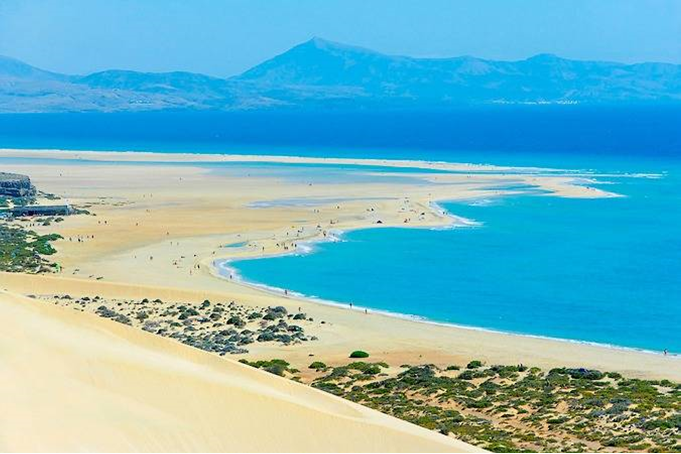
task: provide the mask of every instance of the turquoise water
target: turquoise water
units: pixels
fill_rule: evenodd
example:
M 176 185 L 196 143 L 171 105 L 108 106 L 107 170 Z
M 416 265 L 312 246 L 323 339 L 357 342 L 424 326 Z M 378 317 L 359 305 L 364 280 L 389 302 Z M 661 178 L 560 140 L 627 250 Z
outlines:
M 603 188 L 627 195 L 620 199 L 575 200 L 546 197 L 533 190 L 533 195 L 442 204 L 453 213 L 480 221 L 480 227 L 452 230 L 376 229 L 348 232 L 341 243 L 318 243 L 313 254 L 237 262 L 236 266 L 246 279 L 326 299 L 457 324 L 520 333 L 681 353 L 681 165 L 681 108 L 652 106 L 623 108 L 542 107 L 477 109 L 454 112 L 355 112 L 179 113 L 0 115 L 0 148 L 131 150 L 433 160 L 591 170 L 595 172 L 664 173 L 664 179 L 602 178 L 614 183 Z M 247 174 L 324 184 L 351 184 L 379 179 L 384 182 L 423 184 L 422 180 L 409 169 L 361 168 L 342 166 L 266 164 L 198 164 L 216 172 Z M 259 209 L 305 204 L 298 199 L 258 200 Z M 0 160 L 0 164 L 20 163 L 25 161 Z
M 511 332 L 661 351 L 681 352 L 681 187 L 680 174 L 674 170 L 661 179 L 635 178 L 610 178 L 611 184 L 603 187 L 628 196 L 621 198 L 587 200 L 534 196 L 523 196 L 441 204 L 451 212 L 481 222 L 478 227 L 449 230 L 429 230 L 392 228 L 359 230 L 347 233 L 343 242 L 315 244 L 314 253 L 236 262 L 232 264 L 246 280 L 295 291 L 311 296 L 386 311 L 423 317 L 431 320 Z
M 228 248 L 240 248 L 245 247 L 248 243 L 245 241 L 240 241 L 242 242 L 237 242 L 224 245 L 221 247 Z

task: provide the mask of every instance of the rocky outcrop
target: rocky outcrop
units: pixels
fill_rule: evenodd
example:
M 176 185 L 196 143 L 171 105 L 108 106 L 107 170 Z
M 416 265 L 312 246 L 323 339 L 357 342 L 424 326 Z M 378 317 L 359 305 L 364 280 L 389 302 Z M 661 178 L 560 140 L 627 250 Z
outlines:
M 31 182 L 28 176 L 24 175 L 0 172 L 0 197 L 19 199 L 25 203 L 34 201 L 36 196 L 36 189 Z

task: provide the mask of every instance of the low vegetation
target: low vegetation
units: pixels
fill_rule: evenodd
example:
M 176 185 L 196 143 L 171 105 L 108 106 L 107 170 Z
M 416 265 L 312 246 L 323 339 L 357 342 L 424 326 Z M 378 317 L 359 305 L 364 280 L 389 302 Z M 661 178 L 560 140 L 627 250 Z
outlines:
M 308 366 L 309 369 L 313 369 L 318 371 L 322 371 L 327 369 L 327 365 L 324 363 L 320 361 L 315 361 Z
M 285 374 L 295 374 L 299 372 L 299 370 L 290 367 L 290 365 L 287 361 L 280 359 L 274 359 L 267 361 L 258 361 L 250 362 L 246 359 L 242 359 L 238 362 L 257 368 L 262 369 L 266 371 L 275 375 L 281 376 L 285 376 Z
M 452 365 L 442 369 L 432 365 L 390 367 L 386 364 L 357 361 L 342 366 L 330 367 L 318 361 L 310 365 L 313 376 L 299 377 L 298 371 L 282 360 L 273 360 L 277 363 L 262 361 L 247 364 L 298 380 L 303 380 L 314 387 L 441 433 L 449 435 L 492 451 L 502 452 L 529 451 L 552 452 L 681 452 L 681 385 L 666 380 L 656 381 L 626 378 L 618 374 L 578 368 L 558 368 L 546 371 L 521 365 L 485 365 L 476 359 L 464 366 Z
M 56 251 L 51 243 L 61 238 L 58 234 L 40 235 L 33 231 L 8 224 L 0 222 L 0 271 L 35 273 L 52 272 L 58 269 L 58 265 L 49 261 L 44 257 L 54 254 Z
M 196 348 L 220 355 L 248 353 L 248 345 L 259 343 L 288 345 L 317 340 L 316 336 L 307 335 L 305 329 L 313 325 L 313 319 L 302 312 L 291 314 L 283 306 L 265 307 L 251 307 L 238 304 L 234 302 L 227 303 L 205 300 L 200 303 L 187 302 L 181 303 L 163 301 L 159 299 L 110 299 L 97 296 L 74 298 L 69 295 L 32 295 L 36 298 L 81 311 L 93 312 L 98 316 L 136 327 L 151 333 L 171 338 Z M 281 369 L 282 374 L 288 370 Z

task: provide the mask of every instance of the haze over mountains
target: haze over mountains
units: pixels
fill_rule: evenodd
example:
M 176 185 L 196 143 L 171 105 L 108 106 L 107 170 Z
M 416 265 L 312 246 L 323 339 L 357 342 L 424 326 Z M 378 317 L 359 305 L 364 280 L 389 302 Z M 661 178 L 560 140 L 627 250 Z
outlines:
M 151 73 L 120 70 L 110 70 L 83 76 L 49 72 L 8 57 L 0 57 L 0 112 L 10 112 L 131 111 L 181 109 L 186 110 L 316 109 L 443 109 L 474 105 L 511 104 L 681 104 L 681 65 L 662 63 L 625 64 L 609 62 L 567 60 L 546 53 L 519 61 L 494 61 L 465 56 L 452 58 L 418 58 L 387 55 L 365 49 L 314 38 L 252 68 L 238 76 L 225 79 L 187 72 Z

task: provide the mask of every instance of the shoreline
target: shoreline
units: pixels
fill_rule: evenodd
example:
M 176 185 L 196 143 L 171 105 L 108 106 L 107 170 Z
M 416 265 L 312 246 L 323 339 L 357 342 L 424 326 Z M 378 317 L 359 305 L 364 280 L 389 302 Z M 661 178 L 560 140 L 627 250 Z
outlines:
M 567 169 L 544 167 L 522 166 L 509 166 L 481 163 L 454 162 L 438 160 L 408 159 L 316 157 L 308 156 L 224 153 L 172 152 L 159 151 L 113 150 L 76 150 L 45 148 L 40 149 L 32 148 L 23 149 L 19 148 L 0 148 L 0 157 L 22 158 L 27 153 L 37 158 L 56 159 L 82 159 L 81 155 L 87 155 L 90 161 L 108 161 L 112 156 L 116 158 L 112 161 L 172 163 L 186 163 L 199 162 L 210 163 L 231 162 L 238 163 L 261 162 L 302 164 L 309 163 L 336 165 L 349 165 L 356 164 L 366 166 L 383 166 L 401 168 L 431 169 L 455 171 L 511 171 L 521 169 L 529 173 L 536 172 L 588 172 L 589 169 Z
M 452 174 L 471 172 L 489 176 L 495 173 L 516 172 L 516 176 L 526 178 L 532 176 L 547 180 L 554 179 L 564 179 L 559 185 L 543 188 L 555 196 L 590 198 L 617 198 L 623 195 L 593 186 L 588 183 L 601 184 L 596 178 L 618 177 L 623 178 L 663 178 L 665 173 L 604 173 L 588 168 L 577 169 L 550 167 L 499 165 L 488 163 L 473 163 L 436 160 L 412 159 L 315 157 L 311 156 L 223 153 L 180 152 L 121 150 L 74 150 L 46 148 L 42 149 L 0 148 L 0 158 L 29 158 L 56 160 L 74 160 L 96 164 L 116 162 L 162 164 L 189 164 L 196 163 L 209 164 L 230 163 L 237 164 L 260 163 L 339 165 L 371 166 L 404 169 L 436 171 Z M 582 188 L 578 196 L 574 191 L 563 193 L 566 186 L 573 189 Z
M 343 241 L 342 236 L 349 232 L 361 230 L 383 228 L 410 229 L 421 227 L 410 227 L 387 225 L 368 225 L 347 229 L 341 229 L 329 230 L 329 238 L 316 236 L 297 242 L 298 248 L 292 251 L 281 251 L 259 256 L 249 256 L 237 257 L 226 255 L 212 259 L 209 266 L 211 274 L 220 279 L 274 295 L 291 299 L 330 306 L 342 309 L 361 313 L 365 310 L 370 311 L 374 314 L 431 325 L 520 337 L 569 343 L 579 345 L 585 345 L 621 351 L 628 351 L 674 358 L 681 358 L 681 352 L 670 352 L 666 353 L 658 350 L 585 340 L 556 337 L 530 333 L 509 331 L 498 329 L 454 323 L 434 319 L 424 316 L 368 307 L 360 306 L 353 302 L 342 302 L 309 295 L 303 293 L 245 279 L 236 268 L 227 265 L 234 262 L 267 259 L 288 256 L 300 256 L 312 254 L 316 252 L 314 245 L 318 243 L 335 242 Z M 444 200 L 429 202 L 430 207 L 439 214 L 450 220 L 448 225 L 423 227 L 432 230 L 451 230 L 459 228 L 473 228 L 483 224 L 479 221 L 455 215 L 440 205 Z M 221 273 L 220 269 L 231 272 L 232 278 Z M 593 183 L 598 181 L 593 180 L 586 183 Z M 618 197 L 627 197 L 622 194 Z
M 216 258 L 211 265 L 211 273 L 218 278 L 243 286 L 284 298 L 329 306 L 345 310 L 361 313 L 366 310 L 383 316 L 436 326 L 497 334 L 501 335 L 561 342 L 579 345 L 586 345 L 601 348 L 627 352 L 633 352 L 675 358 L 681 358 L 681 353 L 675 352 L 669 352 L 665 354 L 661 351 L 593 341 L 556 337 L 475 326 L 437 320 L 424 316 L 362 306 L 349 302 L 342 302 L 309 295 L 303 293 L 245 279 L 236 268 L 228 266 L 229 263 L 251 260 L 269 259 L 278 257 L 296 255 L 300 256 L 315 253 L 314 248 L 300 253 L 295 251 L 279 253 L 257 257 L 246 257 L 233 259 L 227 258 Z M 220 269 L 228 270 L 232 273 L 233 279 L 221 273 Z M 300 243 L 316 243 L 321 241 L 309 240 Z M 339 238 L 330 242 L 344 241 Z M 361 227 L 353 230 L 362 230 Z
M 223 163 L 271 163 L 294 164 L 345 165 L 405 168 L 428 170 L 440 170 L 446 172 L 478 172 L 482 174 L 508 171 L 512 172 L 523 171 L 520 175 L 527 176 L 540 173 L 565 175 L 574 178 L 583 178 L 604 184 L 594 179 L 611 177 L 622 178 L 642 178 L 657 179 L 666 177 L 669 171 L 653 172 L 621 171 L 606 172 L 590 167 L 570 168 L 523 165 L 502 165 L 489 162 L 476 162 L 435 160 L 416 158 L 402 158 L 398 159 L 384 158 L 340 157 L 330 156 L 326 157 L 289 154 L 271 154 L 228 152 L 170 152 L 162 150 L 137 150 L 133 149 L 119 150 L 75 150 L 56 148 L 0 148 L 0 158 L 74 160 L 100 162 L 119 162 L 160 164 Z M 83 159 L 82 154 L 88 157 Z
M 496 338 L 493 344 L 508 343 L 518 343 L 534 349 L 543 349 L 540 344 L 557 346 L 559 350 L 568 349 L 580 354 L 576 362 L 571 354 L 545 362 L 518 360 L 505 362 L 535 365 L 546 368 L 555 367 L 579 367 L 596 368 L 605 372 L 620 372 L 637 378 L 681 380 L 681 355 L 663 355 L 657 352 L 601 344 L 538 336 L 518 334 L 425 320 L 406 315 L 370 309 L 369 316 L 372 320 L 368 325 L 376 327 L 382 322 L 415 325 L 417 331 L 424 326 L 442 330 L 444 334 L 467 338 L 467 334 L 484 339 Z M 0 274 L 5 279 L 2 290 L 24 294 L 28 283 L 34 294 L 56 294 L 61 293 L 93 297 L 99 295 L 117 298 L 149 298 L 158 297 L 172 302 L 209 300 L 228 301 L 231 294 L 213 290 L 199 291 L 185 288 L 168 286 L 161 288 L 114 282 L 91 281 L 53 276 L 34 276 L 18 273 Z M 368 320 L 360 310 L 334 302 L 327 303 L 310 298 L 283 295 L 255 285 L 243 283 L 239 285 L 265 295 L 264 301 L 268 301 L 272 305 L 284 305 L 293 310 L 297 306 L 302 306 L 304 311 L 311 311 L 318 307 L 323 313 L 327 309 L 345 314 L 352 320 Z M 657 362 L 663 361 L 666 366 L 664 372 L 652 370 L 629 369 L 615 366 L 597 366 L 588 356 L 595 355 L 603 360 L 607 354 L 643 361 L 648 360 Z M 322 338 L 322 344 L 309 345 L 299 354 L 297 349 L 287 351 L 281 348 L 256 349 L 245 356 L 250 358 L 263 359 L 282 357 L 290 361 L 309 362 L 307 352 L 311 347 L 314 352 L 327 351 Z M 335 348 L 326 353 L 316 353 L 315 357 L 328 360 L 332 363 L 344 361 L 347 357 L 346 349 L 339 355 Z M 481 358 L 487 362 L 487 354 L 476 347 L 478 354 L 466 355 L 467 361 L 473 358 Z M 363 345 L 370 350 L 376 350 L 380 344 L 373 345 L 361 342 L 350 345 Z M 328 317 L 329 323 L 333 326 L 338 324 L 338 318 Z M 377 361 L 384 360 L 384 355 L 372 354 Z M 78 287 L 78 291 L 73 290 L 74 285 Z M 497 364 L 494 360 L 487 364 Z
M 342 304 L 324 304 L 293 295 L 288 296 L 214 275 L 212 262 L 216 260 L 258 258 L 261 254 L 302 252 L 281 247 L 321 239 L 322 229 L 332 232 L 371 228 L 450 228 L 462 219 L 445 214 L 438 202 L 504 197 L 518 191 L 484 189 L 522 180 L 526 184 L 543 188 L 556 197 L 594 198 L 609 197 L 609 193 L 575 185 L 574 176 L 509 175 L 501 171 L 484 175 L 438 174 L 433 177 L 412 172 L 422 178 L 418 183 L 392 182 L 377 175 L 371 181 L 343 185 L 333 182 L 308 184 L 306 178 L 291 180 L 258 175 L 212 173 L 198 166 L 155 163 L 154 173 L 147 167 L 128 165 L 121 156 L 121 165 L 107 166 L 95 162 L 58 164 L 39 162 L 6 165 L 9 170 L 30 175 L 39 188 L 81 204 L 91 205 L 96 217 L 78 216 L 48 227 L 36 227 L 41 234 L 53 231 L 67 237 L 91 237 L 83 242 L 58 241 L 56 259 L 63 267 L 63 273 L 49 277 L 29 276 L 22 278 L 0 276 L 0 281 L 19 293 L 126 294 L 139 294 L 130 286 L 148 289 L 143 296 L 158 295 L 172 301 L 213 299 L 257 306 L 282 305 L 294 311 L 298 306 L 326 324 L 318 327 L 321 340 L 313 346 L 314 355 L 340 364 L 353 349 L 369 348 L 374 358 L 396 364 L 429 362 L 443 365 L 479 359 L 490 364 L 532 364 L 541 367 L 586 367 L 621 372 L 636 377 L 680 379 L 681 369 L 678 357 L 667 357 L 651 352 L 506 332 L 426 320 L 405 314 L 383 313 L 370 309 L 369 317 Z M 311 346 L 276 349 L 255 346 L 248 358 L 265 359 L 279 357 L 305 365 Z M 251 208 L 251 202 L 302 197 L 322 200 L 343 199 L 339 204 Z M 252 247 L 231 249 L 226 245 L 248 242 Z M 355 164 L 374 165 L 363 160 L 352 160 Z M 170 155 L 150 152 L 153 158 Z M 42 153 L 45 158 L 56 158 L 52 153 Z

